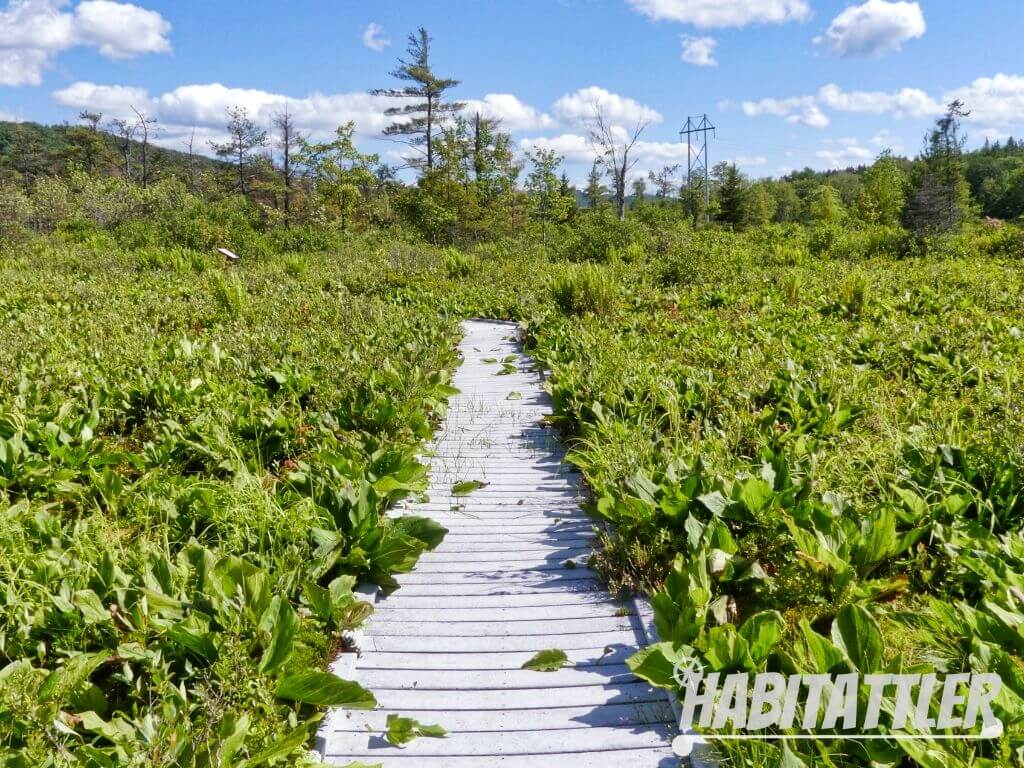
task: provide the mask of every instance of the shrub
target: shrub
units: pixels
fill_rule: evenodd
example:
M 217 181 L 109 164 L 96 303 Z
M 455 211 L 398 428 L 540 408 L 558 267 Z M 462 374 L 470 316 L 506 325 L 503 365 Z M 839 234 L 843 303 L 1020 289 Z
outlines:
M 302 255 L 298 254 L 288 254 L 283 261 L 283 268 L 285 273 L 292 277 L 300 277 L 308 271 L 308 263 Z
M 240 279 L 235 275 L 216 274 L 212 281 L 214 297 L 222 312 L 229 318 L 233 320 L 241 317 L 245 307 L 247 296 L 246 288 Z
M 575 217 L 558 243 L 557 254 L 566 260 L 604 262 L 615 252 L 621 253 L 634 242 L 643 239 L 643 230 L 639 223 L 631 220 L 621 221 L 609 210 L 602 209 L 583 212 Z
M 561 274 L 551 279 L 549 286 L 554 303 L 560 311 L 567 315 L 595 314 L 602 316 L 611 315 L 619 301 L 619 290 L 613 276 L 604 268 L 591 264 L 569 267 Z
M 0 189 L 0 243 L 12 243 L 24 240 L 29 234 L 27 227 L 31 210 L 31 205 L 28 198 L 21 189 L 12 184 L 1 184 Z
M 453 248 L 446 248 L 442 254 L 442 262 L 445 272 L 449 279 L 454 279 L 465 278 L 478 270 L 480 266 L 480 262 L 478 257 L 472 254 L 463 253 Z

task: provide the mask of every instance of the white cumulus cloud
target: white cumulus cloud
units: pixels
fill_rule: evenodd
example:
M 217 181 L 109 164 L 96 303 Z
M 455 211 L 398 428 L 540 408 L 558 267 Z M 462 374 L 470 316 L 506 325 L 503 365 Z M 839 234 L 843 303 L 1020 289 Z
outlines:
M 718 43 L 715 38 L 707 36 L 697 37 L 686 35 L 682 37 L 682 50 L 681 57 L 683 61 L 696 66 L 707 67 L 716 67 L 719 63 L 713 54 Z
M 114 2 L 110 0 L 85 0 L 75 8 L 75 29 L 80 43 L 97 47 L 102 55 L 116 59 L 131 58 L 144 53 L 165 53 L 172 50 L 167 36 L 172 27 L 159 13 L 126 3 Z
M 925 18 L 918 2 L 891 2 L 887 0 L 867 0 L 862 4 L 849 7 L 834 18 L 824 35 L 815 40 L 820 44 L 824 44 L 839 57 L 875 57 L 899 50 L 905 41 L 923 36 L 926 30 Z
M 876 154 L 869 149 L 859 145 L 857 139 L 841 139 L 836 142 L 825 142 L 831 145 L 838 145 L 838 148 L 827 148 L 819 150 L 814 154 L 820 159 L 824 160 L 828 167 L 835 169 L 840 169 L 852 166 L 871 164 Z
M 554 112 L 558 118 L 568 123 L 585 123 L 594 117 L 595 109 L 599 107 L 607 121 L 613 125 L 624 126 L 632 126 L 640 122 L 659 123 L 663 118 L 659 112 L 630 98 L 619 95 L 597 86 L 590 86 L 562 96 L 554 103 Z
M 898 118 L 907 116 L 916 117 L 923 117 L 937 114 L 943 111 L 943 106 L 923 90 L 912 88 L 904 88 L 897 91 L 887 92 L 845 91 L 835 84 L 828 84 L 819 90 L 818 98 L 822 104 L 837 111 L 857 113 L 890 114 Z
M 152 111 L 154 106 L 146 89 L 134 87 L 114 85 L 99 85 L 89 82 L 78 82 L 56 92 L 52 95 L 59 104 L 78 109 L 87 108 L 117 117 L 125 117 L 131 114 L 132 105 L 140 110 Z
M 520 141 L 520 148 L 525 152 L 540 150 L 553 151 L 562 156 L 569 162 L 591 162 L 595 156 L 595 151 L 590 141 L 587 137 L 577 134 L 568 133 L 550 137 L 543 137 L 525 138 Z
M 1024 125 L 1024 76 L 999 73 L 991 77 L 978 78 L 968 85 L 945 94 L 943 101 L 948 103 L 955 99 L 963 101 L 970 114 L 967 120 L 971 122 L 996 127 L 1005 127 L 1011 125 Z
M 41 84 L 44 71 L 57 54 L 77 46 L 95 47 L 105 57 L 117 59 L 130 58 L 146 53 L 164 53 L 172 50 L 168 38 L 172 26 L 160 14 L 133 4 L 101 0 L 84 0 L 73 7 L 65 0 L 11 0 L 0 11 L 0 85 L 17 86 Z
M 756 23 L 780 23 L 806 20 L 812 14 L 808 0 L 628 0 L 629 4 L 636 10 L 654 20 L 665 20 L 687 23 L 702 28 L 740 27 Z
M 756 101 L 744 101 L 741 106 L 744 114 L 751 117 L 756 116 L 769 115 L 784 118 L 787 122 L 803 125 L 814 128 L 826 128 L 830 122 L 812 95 L 782 99 L 767 98 Z
M 366 137 L 378 135 L 391 120 L 383 112 L 396 104 L 396 100 L 361 92 L 333 94 L 314 93 L 298 98 L 257 89 L 234 88 L 218 83 L 184 85 L 154 96 L 145 89 L 118 85 L 99 85 L 87 82 L 77 82 L 54 93 L 53 98 L 60 104 L 76 110 L 87 108 L 103 112 L 106 118 L 132 118 L 132 106 L 159 120 L 161 144 L 177 146 L 196 127 L 197 142 L 201 140 L 204 146 L 207 138 L 219 139 L 224 134 L 228 108 L 243 107 L 257 124 L 268 129 L 275 114 L 287 108 L 300 128 L 316 137 L 327 137 L 339 125 L 354 120 L 359 135 Z
M 549 115 L 523 102 L 514 95 L 506 94 L 487 94 L 481 99 L 470 99 L 465 101 L 464 113 L 469 116 L 479 112 L 482 116 L 501 121 L 500 127 L 507 131 L 524 131 L 548 129 L 555 125 L 555 120 Z
M 391 44 L 391 40 L 385 36 L 383 28 L 375 22 L 370 22 L 362 33 L 362 40 L 365 47 L 377 52 L 381 52 Z

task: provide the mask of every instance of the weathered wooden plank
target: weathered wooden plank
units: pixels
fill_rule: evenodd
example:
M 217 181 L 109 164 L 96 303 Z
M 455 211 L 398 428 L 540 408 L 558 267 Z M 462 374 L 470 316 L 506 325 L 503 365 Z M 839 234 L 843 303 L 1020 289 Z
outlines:
M 374 618 L 374 626 L 386 625 L 394 621 L 443 621 L 451 623 L 489 621 L 500 623 L 522 621 L 547 620 L 553 615 L 563 620 L 632 615 L 632 606 L 627 604 L 612 604 L 605 598 L 587 603 L 538 606 L 484 607 L 459 608 L 446 605 L 442 607 L 426 608 L 405 607 L 389 604 L 388 610 Z
M 638 639 L 634 632 L 626 630 L 607 631 L 537 636 L 489 636 L 467 637 L 390 635 L 370 635 L 365 638 L 365 651 L 400 651 L 410 653 L 444 653 L 461 652 L 466 653 L 531 651 L 535 653 L 543 649 L 554 648 L 565 650 L 619 645 L 636 647 Z
M 357 661 L 358 670 L 373 668 L 414 670 L 419 669 L 441 669 L 449 671 L 495 669 L 520 669 L 538 650 L 530 649 L 525 651 L 510 652 L 506 651 L 471 653 L 446 653 L 390 652 L 386 651 L 364 652 Z M 568 663 L 578 666 L 585 665 L 622 664 L 634 650 L 635 646 L 619 644 L 611 647 L 606 646 L 575 649 L 563 648 L 568 658 Z
M 434 756 L 466 755 L 484 756 L 501 755 L 533 755 L 559 751 L 572 753 L 585 752 L 618 751 L 632 749 L 651 749 L 663 746 L 670 737 L 668 727 L 661 724 L 652 724 L 635 728 L 597 727 L 585 730 L 569 729 L 554 731 L 496 733 L 492 732 L 456 732 L 443 739 L 420 738 L 401 749 L 391 746 L 378 734 L 348 732 L 336 734 L 336 741 L 328 742 L 329 754 L 343 746 L 343 754 L 376 759 L 395 755 Z
M 610 685 L 639 682 L 627 666 L 622 664 L 575 668 L 567 667 L 557 671 L 541 672 L 520 669 L 512 670 L 485 670 L 463 671 L 456 675 L 447 670 L 360 670 L 360 681 L 375 691 L 386 689 L 402 689 L 409 686 L 422 690 L 484 690 L 518 688 L 559 688 L 598 685 Z
M 414 621 L 401 617 L 373 622 L 365 632 L 369 635 L 426 635 L 434 637 L 544 637 L 552 635 L 591 631 L 628 631 L 634 629 L 629 616 L 602 616 L 566 619 L 560 618 L 557 608 L 551 608 L 548 616 L 537 619 L 516 621 L 506 624 L 492 619 L 456 622 L 445 620 Z
M 383 689 L 374 692 L 380 708 L 386 710 L 399 711 L 404 707 L 445 711 L 465 710 L 524 709 L 540 707 L 597 706 L 612 703 L 625 703 L 659 701 L 664 700 L 664 695 L 641 681 L 617 684 L 582 686 L 552 689 L 544 688 L 529 688 L 445 691 L 423 690 L 411 687 L 399 690 Z
M 673 756 L 668 747 L 649 749 L 604 751 L 600 752 L 557 753 L 518 756 L 500 755 L 489 756 L 465 755 L 426 756 L 408 753 L 395 753 L 385 758 L 381 757 L 373 758 L 371 764 L 379 762 L 386 768 L 393 768 L 397 766 L 421 768 L 679 768 L 679 758 Z M 343 766 L 350 762 L 352 758 L 328 754 L 327 760 L 333 765 Z
M 611 704 L 596 708 L 586 707 L 573 707 L 512 710 L 453 711 L 440 714 L 433 710 L 417 710 L 403 709 L 401 714 L 426 723 L 435 722 L 430 718 L 443 720 L 443 726 L 450 732 L 534 731 L 602 727 L 625 727 L 653 723 L 663 723 L 672 721 L 672 712 L 666 701 L 623 704 Z M 336 731 L 381 731 L 385 729 L 387 713 L 382 711 L 365 712 L 352 710 L 340 714 L 333 724 Z

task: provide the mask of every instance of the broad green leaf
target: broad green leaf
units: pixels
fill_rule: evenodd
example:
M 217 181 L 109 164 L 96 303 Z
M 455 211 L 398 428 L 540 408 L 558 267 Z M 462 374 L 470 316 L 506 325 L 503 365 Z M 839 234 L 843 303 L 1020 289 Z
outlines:
M 762 662 L 766 659 L 785 632 L 786 624 L 781 614 L 776 611 L 764 611 L 748 617 L 739 628 L 739 634 L 747 641 L 751 655 L 756 662 Z
M 73 604 L 77 607 L 86 623 L 93 624 L 106 623 L 113 620 L 109 612 L 103 605 L 97 594 L 92 589 L 86 589 L 75 592 L 72 599 Z
M 863 606 L 853 604 L 843 607 L 832 623 L 832 641 L 839 648 L 844 651 L 857 670 L 865 674 L 881 670 L 883 663 L 883 640 L 876 620 Z
M 662 642 L 641 649 L 628 658 L 626 662 L 631 671 L 638 677 L 648 681 L 653 685 L 674 690 L 679 686 L 674 676 L 675 664 L 681 660 L 681 655 L 673 649 L 672 642 Z
M 434 550 L 442 541 L 449 530 L 438 523 L 426 517 L 414 516 L 403 516 L 394 520 L 394 525 L 397 530 L 406 535 L 419 540 L 426 544 L 428 550 Z
M 518 391 L 512 391 L 507 395 L 506 400 L 523 400 L 523 394 Z
M 259 671 L 264 674 L 272 674 L 285 664 L 291 654 L 294 638 L 299 626 L 299 618 L 288 599 L 282 596 L 279 602 L 277 611 L 274 617 L 270 641 L 265 650 L 260 662 Z
M 766 481 L 758 477 L 751 477 L 742 481 L 739 496 L 739 500 L 750 514 L 757 514 L 769 505 L 774 495 L 772 488 Z
M 702 495 L 697 498 L 699 502 L 714 515 L 719 516 L 723 513 L 728 505 L 728 501 L 718 490 L 714 492 Z
M 167 630 L 166 635 L 176 644 L 192 655 L 208 661 L 216 659 L 219 651 L 213 641 L 215 636 L 210 630 L 208 620 L 198 613 L 193 613 L 188 618 L 173 625 Z
M 288 757 L 305 744 L 309 737 L 311 728 L 322 719 L 322 714 L 317 714 L 296 727 L 283 736 L 274 741 L 270 745 L 248 760 L 241 763 L 239 768 L 257 768 L 262 765 L 284 759 Z
M 456 483 L 452 486 L 451 491 L 452 495 L 457 497 L 466 496 L 475 491 L 488 485 L 488 483 L 477 480 L 470 480 Z
M 779 768 L 807 768 L 807 764 L 798 756 L 793 752 L 785 742 L 782 742 L 781 751 L 781 758 L 779 762 Z
M 539 652 L 529 660 L 523 664 L 521 668 L 527 670 L 547 672 L 557 670 L 568 664 L 568 658 L 564 651 L 557 649 L 547 649 Z
M 221 722 L 218 732 L 220 739 L 217 749 L 218 764 L 224 768 L 230 768 L 234 763 L 235 756 L 244 743 L 249 728 L 250 722 L 248 714 L 244 713 L 236 719 L 235 714 L 229 711 Z
M 814 630 L 806 619 L 802 619 L 799 624 L 806 644 L 809 659 L 814 666 L 812 671 L 821 674 L 829 673 L 838 666 L 845 663 L 842 650 L 838 648 L 828 639 L 819 634 Z
M 68 659 L 63 666 L 52 671 L 46 678 L 39 690 L 38 695 L 40 702 L 56 701 L 61 702 L 74 691 L 87 681 L 94 671 L 100 667 L 110 655 L 106 652 L 87 654 L 79 654 Z
M 707 661 L 711 666 L 712 671 L 727 672 L 756 671 L 757 668 L 751 656 L 749 645 L 746 639 L 737 633 L 733 625 L 725 625 L 712 628 L 707 634 L 705 641 L 706 649 L 704 654 Z
M 355 682 L 344 680 L 328 672 L 311 671 L 287 675 L 279 681 L 275 693 L 278 698 L 324 707 L 331 706 L 338 706 L 355 709 L 373 709 L 377 703 L 373 694 Z
M 385 738 L 392 745 L 402 747 L 418 737 L 445 738 L 448 732 L 439 725 L 423 725 L 413 718 L 403 717 L 396 714 L 388 714 L 386 723 L 387 727 Z

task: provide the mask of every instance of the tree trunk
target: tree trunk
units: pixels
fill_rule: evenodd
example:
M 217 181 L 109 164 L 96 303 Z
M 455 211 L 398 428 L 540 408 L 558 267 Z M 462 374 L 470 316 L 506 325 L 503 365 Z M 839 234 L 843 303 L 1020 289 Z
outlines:
M 433 136 L 433 106 L 434 98 L 432 94 L 428 92 L 427 97 L 426 139 L 427 149 L 427 168 L 430 172 L 433 167 L 433 146 L 432 142 Z
M 245 184 L 244 167 L 243 159 L 244 159 L 242 150 L 239 147 L 238 156 L 239 187 L 241 193 L 244 197 L 247 193 Z

